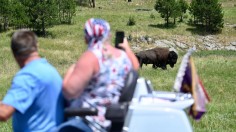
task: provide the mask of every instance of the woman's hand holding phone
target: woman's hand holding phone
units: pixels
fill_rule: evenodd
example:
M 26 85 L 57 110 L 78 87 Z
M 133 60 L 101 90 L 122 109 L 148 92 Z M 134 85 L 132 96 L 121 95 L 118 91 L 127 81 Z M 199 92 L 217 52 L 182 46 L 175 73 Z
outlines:
M 127 51 L 131 50 L 127 39 L 126 36 L 123 40 L 123 44 L 122 42 L 119 46 L 120 47 L 127 52 Z
M 116 31 L 115 40 L 115 47 L 119 49 L 122 49 L 122 47 L 120 47 L 120 44 L 122 44 L 125 36 L 124 31 Z

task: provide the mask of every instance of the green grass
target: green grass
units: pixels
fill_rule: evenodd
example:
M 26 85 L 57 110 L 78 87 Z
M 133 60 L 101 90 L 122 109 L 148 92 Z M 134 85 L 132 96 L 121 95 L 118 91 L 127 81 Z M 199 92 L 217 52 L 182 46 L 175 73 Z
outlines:
M 164 29 L 161 25 L 165 22 L 155 10 L 145 11 L 137 11 L 137 9 L 153 9 L 155 0 L 133 0 L 133 2 L 129 3 L 122 0 L 96 0 L 96 8 L 80 7 L 77 8 L 76 16 L 73 20 L 73 25 L 59 25 L 48 29 L 49 35 L 45 38 L 39 38 L 40 55 L 48 59 L 58 70 L 62 76 L 63 76 L 69 66 L 77 60 L 81 54 L 86 48 L 83 37 L 83 27 L 86 20 L 92 17 L 107 19 L 106 20 L 110 23 L 113 35 L 116 30 L 125 30 L 126 36 L 131 35 L 134 37 L 147 36 L 159 39 L 180 38 L 182 41 L 187 43 L 193 41 L 197 35 L 186 29 L 193 28 L 186 24 L 187 20 L 183 23 L 178 23 L 175 28 Z M 208 106 L 207 113 L 200 122 L 191 121 L 195 132 L 233 132 L 236 128 L 236 103 L 236 99 L 234 95 L 236 92 L 234 83 L 236 75 L 236 51 L 198 51 L 192 55 L 198 71 L 198 73 L 212 100 Z M 18 67 L 13 58 L 10 49 L 10 37 L 13 31 L 11 31 L 0 33 L 0 100 L 4 97 L 10 85 L 12 78 L 17 71 Z M 168 70 L 152 69 L 151 65 L 145 66 L 139 71 L 140 75 L 151 81 L 155 89 L 168 91 L 172 90 L 174 81 L 183 56 L 185 52 L 181 51 L 179 54 L 179 58 L 177 63 L 174 68 L 168 67 Z M 236 0 L 222 0 L 224 12 L 225 23 L 236 24 L 236 8 L 232 5 L 236 4 Z M 216 35 L 220 42 L 226 42 L 236 40 L 236 30 L 227 26 L 224 27 L 222 34 Z M 0 123 L 0 132 L 8 132 L 12 131 L 11 124 L 11 119 L 6 123 Z M 136 22 L 135 26 L 126 26 L 130 16 L 133 16 Z M 139 44 L 143 47 L 151 47 L 155 45 Z M 131 45 L 136 45 L 136 43 L 130 42 Z M 149 17 L 153 13 L 154 18 Z
M 200 122 L 196 122 L 191 119 L 191 123 L 193 124 L 194 131 L 199 132 L 209 132 L 213 131 L 218 132 L 231 132 L 235 131 L 236 127 L 235 125 L 236 121 L 236 111 L 235 113 L 236 106 L 235 101 L 236 103 L 236 98 L 234 97 L 236 92 L 235 87 L 235 81 L 236 71 L 235 73 L 236 65 L 236 51 L 201 51 L 193 54 L 193 59 L 197 69 L 200 77 L 203 83 L 211 98 L 211 102 L 207 106 L 207 113 L 203 117 Z M 180 61 L 183 56 L 181 56 L 176 66 L 172 70 L 169 66 L 167 71 L 157 70 L 152 69 L 151 65 L 146 67 L 144 66 L 142 70 L 140 70 L 140 74 L 151 81 L 155 89 L 158 90 L 171 91 L 173 86 L 177 72 L 180 65 Z
M 234 7 L 229 7 L 224 9 L 224 14 L 225 18 L 224 16 L 225 22 L 225 23 L 234 24 L 236 23 L 236 14 L 235 16 L 236 10 L 236 6 Z

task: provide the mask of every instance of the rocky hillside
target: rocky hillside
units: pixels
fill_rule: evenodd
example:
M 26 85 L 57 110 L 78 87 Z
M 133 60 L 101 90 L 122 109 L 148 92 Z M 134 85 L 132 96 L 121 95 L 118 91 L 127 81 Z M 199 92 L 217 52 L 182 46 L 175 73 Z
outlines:
M 127 38 L 131 41 L 134 51 L 138 51 L 154 47 L 158 46 L 161 47 L 166 47 L 173 48 L 178 51 L 185 51 L 190 48 L 192 47 L 196 47 L 198 51 L 199 50 L 232 50 L 236 51 L 236 40 L 232 40 L 225 42 L 224 42 L 216 36 L 214 35 L 209 35 L 205 36 L 199 36 L 195 37 L 191 36 L 173 36 L 172 38 L 168 39 L 158 39 L 147 36 L 141 36 L 137 38 L 132 38 L 132 36 L 130 36 Z

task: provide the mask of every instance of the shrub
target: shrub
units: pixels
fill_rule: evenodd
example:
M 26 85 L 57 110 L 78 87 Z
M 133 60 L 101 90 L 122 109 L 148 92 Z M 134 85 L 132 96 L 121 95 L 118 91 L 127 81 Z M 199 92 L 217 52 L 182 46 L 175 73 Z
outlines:
M 155 19 L 155 16 L 152 12 L 150 15 L 150 18 Z
M 134 17 L 130 16 L 132 17 L 129 17 L 129 19 L 127 23 L 128 26 L 132 26 L 136 24 Z
M 189 15 L 188 14 L 184 14 L 183 17 L 184 19 L 188 19 Z

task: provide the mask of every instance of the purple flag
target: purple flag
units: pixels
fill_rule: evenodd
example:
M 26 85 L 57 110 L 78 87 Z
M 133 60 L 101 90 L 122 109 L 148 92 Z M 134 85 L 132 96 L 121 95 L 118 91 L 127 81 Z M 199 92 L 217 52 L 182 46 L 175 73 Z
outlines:
M 192 58 L 191 59 L 191 55 L 192 51 L 189 51 L 184 57 L 180 66 L 180 68 L 178 72 L 174 87 L 175 91 L 180 92 L 187 93 L 191 93 L 193 97 L 194 101 L 194 103 L 191 107 L 189 113 L 194 119 L 199 120 L 206 111 L 206 104 L 209 103 L 210 99 L 199 77 Z

